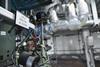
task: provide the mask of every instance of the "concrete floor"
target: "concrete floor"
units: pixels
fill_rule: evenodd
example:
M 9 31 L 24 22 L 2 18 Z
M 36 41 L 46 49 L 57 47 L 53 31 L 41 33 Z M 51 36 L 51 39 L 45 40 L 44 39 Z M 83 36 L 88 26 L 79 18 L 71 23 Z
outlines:
M 68 58 L 66 59 L 62 58 L 64 59 L 60 58 L 56 58 L 55 60 L 54 58 L 52 62 L 51 60 L 51 63 L 52 67 L 88 67 L 86 65 L 86 61 L 85 61 L 78 59 Z M 100 67 L 100 61 L 95 61 L 96 67 Z
M 52 66 L 53 67 L 85 67 L 85 65 L 78 60 L 74 60 L 70 59 L 72 60 L 59 60 L 56 62 L 51 64 Z

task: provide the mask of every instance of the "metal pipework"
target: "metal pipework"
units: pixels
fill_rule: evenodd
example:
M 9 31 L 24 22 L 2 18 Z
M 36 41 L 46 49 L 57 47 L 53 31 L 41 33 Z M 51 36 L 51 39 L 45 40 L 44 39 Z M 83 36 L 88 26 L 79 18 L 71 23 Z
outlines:
M 86 2 L 84 1 L 86 0 L 78 0 L 78 15 L 80 20 L 83 25 L 86 23 L 89 17 L 89 8 Z M 85 6 L 84 7 L 84 5 L 85 5 Z
M 88 38 L 90 35 L 90 34 L 89 30 L 83 30 L 82 33 L 84 46 L 85 51 L 84 49 L 85 52 L 87 64 L 87 67 L 95 67 L 94 59 L 93 54 L 91 50 L 90 48 L 89 50 Z
M 68 5 L 69 9 L 69 21 L 65 20 L 59 20 L 59 19 L 56 12 L 53 8 L 49 10 L 51 11 L 49 11 L 50 13 L 51 22 L 55 22 L 56 23 L 52 23 L 53 27 L 54 27 L 53 30 L 54 31 L 58 30 L 56 29 L 61 30 L 62 29 L 63 30 L 67 30 L 68 29 L 73 30 L 80 29 L 80 25 L 81 27 L 79 20 L 78 21 L 77 16 L 75 12 L 75 7 L 73 3 L 72 3 Z M 61 25 L 60 26 L 60 24 L 61 24 Z
M 15 28 L 12 29 L 13 23 L 14 25 L 15 15 L 14 14 L 7 10 L 1 7 L 0 8 L 0 16 L 2 20 L 3 21 L 0 21 L 0 66 L 2 66 L 5 67 L 2 65 L 1 64 L 1 62 L 4 62 L 5 60 L 4 66 L 5 64 L 6 63 L 8 64 L 6 66 L 10 64 L 9 63 L 8 61 L 12 62 L 12 60 L 16 62 L 14 59 L 11 58 L 15 55 L 16 42 L 15 41 Z M 34 29 L 35 28 L 33 24 L 30 23 L 29 26 L 30 28 Z M 11 29 L 13 30 L 11 32 L 7 32 Z
M 51 22 L 55 22 L 54 23 L 58 21 L 59 19 L 55 10 L 52 8 L 52 10 L 51 8 L 49 12 L 50 14 Z
M 68 28 L 69 30 L 77 30 L 83 28 L 84 26 L 92 25 L 94 23 L 94 20 L 88 20 L 89 17 L 88 15 L 89 15 L 89 9 L 88 9 L 88 6 L 87 3 L 84 0 L 80 0 L 78 1 L 78 5 L 75 7 L 75 5 L 71 2 L 69 4 L 65 5 L 65 7 L 69 7 L 69 20 L 67 21 L 67 20 L 59 20 L 59 18 L 58 19 L 57 12 L 54 10 L 54 8 L 51 8 L 51 10 L 48 11 L 50 12 L 50 16 L 52 20 L 51 21 L 56 23 L 52 23 L 52 25 L 54 24 L 55 25 L 60 28 L 60 30 L 62 29 L 62 30 L 65 30 L 65 28 L 62 27 L 62 25 L 60 26 L 59 24 L 62 22 L 65 24 L 64 27 L 66 27 L 66 31 Z M 79 10 L 78 10 L 79 13 L 78 15 L 76 14 L 77 11 L 76 11 L 76 7 L 78 7 Z M 68 23 L 65 23 L 67 21 Z M 84 5 L 86 5 L 85 7 Z M 55 31 L 55 30 L 52 30 Z M 53 12 L 53 11 L 55 11 Z M 56 25 L 57 24 L 57 25 Z M 58 25 L 58 26 L 57 25 Z M 55 26 L 54 26 L 55 27 Z M 57 28 L 56 29 L 57 29 Z M 59 31 L 59 30 L 58 31 Z

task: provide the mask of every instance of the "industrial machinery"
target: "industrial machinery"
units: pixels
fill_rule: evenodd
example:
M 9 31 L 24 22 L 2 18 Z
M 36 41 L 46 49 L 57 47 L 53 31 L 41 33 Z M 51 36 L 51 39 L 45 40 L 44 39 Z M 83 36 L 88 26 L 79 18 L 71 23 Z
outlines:
M 64 49 L 69 49 L 70 46 L 70 48 L 74 46 L 75 47 L 73 39 L 69 38 L 66 41 L 66 36 L 70 35 L 70 36 L 74 35 L 78 35 L 78 42 L 82 41 L 80 46 L 82 46 L 82 48 L 80 47 L 78 48 L 82 51 L 82 55 L 86 56 L 85 57 L 86 66 L 89 67 L 96 67 L 95 64 L 95 57 L 96 57 L 94 53 L 95 53 L 94 44 L 94 39 L 92 34 L 95 32 L 100 31 L 100 22 L 98 18 L 95 0 L 26 0 L 28 1 L 22 0 L 10 0 L 12 1 L 5 0 L 5 8 L 4 8 L 0 6 L 0 67 L 43 67 L 51 67 L 50 62 L 51 58 L 50 60 L 48 52 L 50 49 L 54 49 L 54 51 L 52 52 L 60 54 L 60 49 L 63 49 L 65 51 Z M 49 42 L 49 44 L 53 44 L 53 48 L 51 48 L 52 45 L 49 46 L 48 43 L 48 39 L 49 41 L 51 37 L 53 39 L 53 43 Z M 59 44 L 65 44 L 66 46 L 65 42 L 69 46 L 61 48 L 62 46 L 63 45 L 59 46 Z M 64 38 L 60 39 L 58 38 L 59 41 L 57 41 L 57 37 L 60 36 Z M 9 9 L 9 1 L 11 5 Z M 59 48 L 59 50 L 58 51 L 55 49 Z M 81 54 L 80 56 L 80 53 L 78 57 L 80 58 Z M 68 56 L 67 52 L 65 52 L 67 54 Z M 61 41 L 63 42 L 58 42 Z

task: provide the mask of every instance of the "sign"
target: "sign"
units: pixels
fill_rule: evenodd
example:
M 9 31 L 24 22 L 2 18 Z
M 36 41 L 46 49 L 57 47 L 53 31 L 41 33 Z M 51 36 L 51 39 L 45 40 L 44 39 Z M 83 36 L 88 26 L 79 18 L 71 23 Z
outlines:
M 15 15 L 9 11 L 5 9 L 0 6 L 0 15 L 1 15 L 8 18 L 9 19 L 14 20 Z
M 29 18 L 24 15 L 18 11 L 16 13 L 16 25 L 18 25 L 27 29 L 29 29 Z
M 0 31 L 0 35 L 6 35 L 6 31 Z
M 29 27 L 33 29 L 35 29 L 35 25 L 31 23 L 29 23 Z

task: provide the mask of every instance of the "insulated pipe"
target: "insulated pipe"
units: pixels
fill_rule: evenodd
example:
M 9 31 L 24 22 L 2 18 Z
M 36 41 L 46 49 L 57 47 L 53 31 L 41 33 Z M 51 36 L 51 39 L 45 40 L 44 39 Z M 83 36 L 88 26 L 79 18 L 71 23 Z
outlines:
M 77 17 L 75 7 L 74 3 L 70 3 L 66 6 L 68 6 L 69 12 L 69 19 L 72 19 Z
M 68 21 L 64 20 L 60 20 L 56 23 L 52 23 L 51 26 L 53 32 L 65 30 L 68 30 L 69 25 L 68 27 Z
M 76 12 L 75 6 L 74 3 L 70 3 L 68 4 L 69 14 L 69 24 L 68 25 L 70 30 L 80 29 L 80 22 L 77 17 Z
M 88 6 L 85 0 L 78 0 L 78 8 L 79 18 L 82 24 L 84 25 L 84 23 L 86 23 L 88 19 L 89 11 L 89 10 Z
M 84 0 L 82 1 L 83 0 L 79 0 L 78 5 L 78 7 L 80 8 L 79 11 L 80 16 L 79 14 L 80 21 L 78 18 L 76 14 L 75 6 L 74 3 L 70 3 L 67 5 L 69 9 L 69 21 L 65 20 L 59 20 L 59 19 L 55 10 L 53 9 L 52 9 L 48 12 L 50 12 L 50 17 L 52 20 L 52 22 L 56 22 L 57 23 L 52 23 L 52 29 L 54 32 L 59 31 L 66 30 L 70 29 L 68 30 L 77 30 L 81 28 L 81 27 L 86 25 L 86 24 L 91 24 L 90 20 L 88 23 L 87 22 L 88 17 L 87 14 L 89 13 L 87 4 L 86 3 Z M 83 6 L 86 5 L 85 7 Z M 83 23 L 84 21 L 84 25 Z M 85 9 L 86 9 L 86 10 L 85 11 Z M 92 21 L 92 23 L 93 23 L 93 22 Z
M 49 14 L 50 12 L 50 16 L 51 22 L 57 22 L 59 19 L 55 10 L 54 9 L 50 9 Z
M 88 14 L 89 12 L 88 6 L 85 0 L 78 0 L 78 4 L 79 14 L 80 15 Z
M 73 3 L 72 3 L 68 5 L 69 9 L 69 15 L 70 19 L 69 17 L 69 22 L 66 20 L 59 20 L 59 19 L 55 10 L 54 9 L 50 9 L 49 13 L 50 11 L 50 14 L 51 22 L 55 22 L 56 23 L 52 23 L 52 29 L 54 32 L 57 31 L 61 30 L 59 31 L 64 30 L 69 30 L 67 29 L 73 30 L 80 29 L 80 23 L 78 19 L 77 18 L 76 12 L 75 11 L 75 7 Z

